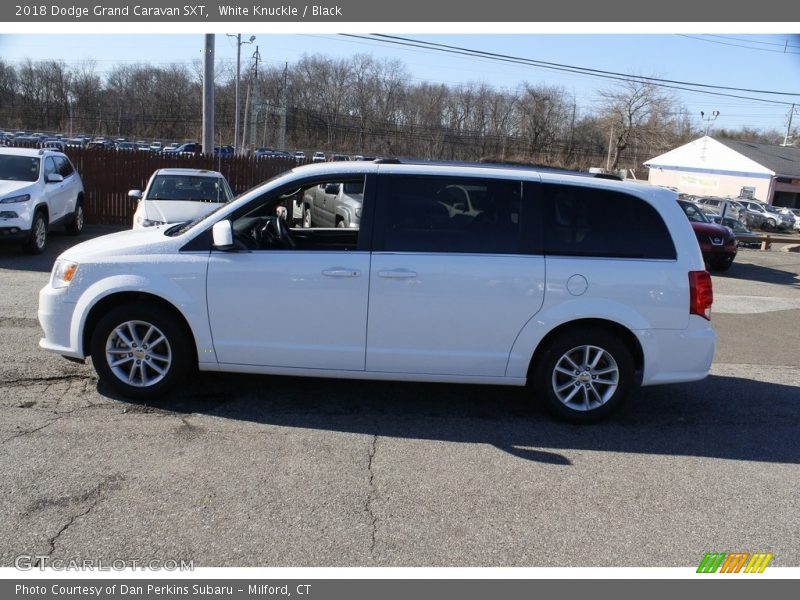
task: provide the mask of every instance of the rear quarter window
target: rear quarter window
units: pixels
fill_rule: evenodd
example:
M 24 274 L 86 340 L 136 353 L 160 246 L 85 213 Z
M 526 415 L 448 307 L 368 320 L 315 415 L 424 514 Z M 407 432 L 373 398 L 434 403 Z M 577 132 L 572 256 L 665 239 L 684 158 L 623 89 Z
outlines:
M 645 201 L 635 196 L 611 190 L 589 187 L 554 184 L 543 184 L 545 253 L 553 255 L 675 260 L 676 252 L 672 239 L 662 218 L 656 209 Z

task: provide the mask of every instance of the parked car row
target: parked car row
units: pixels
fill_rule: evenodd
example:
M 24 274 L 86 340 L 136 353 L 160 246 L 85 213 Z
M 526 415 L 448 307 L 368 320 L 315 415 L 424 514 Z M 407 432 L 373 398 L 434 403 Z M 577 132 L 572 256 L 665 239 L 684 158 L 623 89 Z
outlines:
M 709 217 L 717 216 L 734 218 L 750 229 L 761 229 L 767 231 L 784 231 L 793 229 L 799 229 L 796 216 L 791 209 L 777 207 L 753 199 L 743 198 L 725 198 L 680 194 L 679 199 L 695 204 Z

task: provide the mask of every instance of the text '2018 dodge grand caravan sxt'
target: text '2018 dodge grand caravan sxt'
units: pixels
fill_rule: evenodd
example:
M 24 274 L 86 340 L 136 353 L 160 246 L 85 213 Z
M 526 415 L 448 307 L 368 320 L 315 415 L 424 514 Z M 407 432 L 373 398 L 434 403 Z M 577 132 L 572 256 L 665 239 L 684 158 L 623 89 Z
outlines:
M 90 356 L 101 379 L 123 395 L 140 398 L 155 397 L 182 380 L 190 369 L 286 375 L 529 386 L 560 418 L 593 422 L 613 411 L 636 386 L 699 380 L 708 374 L 715 347 L 715 334 L 709 322 L 712 288 L 695 236 L 672 192 L 658 188 L 553 171 L 482 166 L 405 164 L 378 161 L 320 164 L 295 168 L 259 186 L 199 221 L 101 237 L 69 249 L 56 261 L 49 284 L 40 293 L 39 318 L 44 331 L 41 347 L 75 359 Z M 359 225 L 350 228 L 290 226 L 292 205 L 316 187 L 333 181 L 364 187 Z M 284 319 L 287 309 L 303 319 Z

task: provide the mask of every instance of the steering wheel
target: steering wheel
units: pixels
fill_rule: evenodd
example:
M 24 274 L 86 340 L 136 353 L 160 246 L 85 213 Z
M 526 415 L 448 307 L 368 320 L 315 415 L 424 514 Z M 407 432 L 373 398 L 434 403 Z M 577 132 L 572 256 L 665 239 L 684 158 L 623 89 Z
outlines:
M 293 249 L 297 246 L 295 242 L 291 237 L 285 219 L 280 217 L 274 216 L 267 218 L 265 224 L 260 229 L 260 233 L 261 241 L 268 247 L 281 247 L 287 249 Z

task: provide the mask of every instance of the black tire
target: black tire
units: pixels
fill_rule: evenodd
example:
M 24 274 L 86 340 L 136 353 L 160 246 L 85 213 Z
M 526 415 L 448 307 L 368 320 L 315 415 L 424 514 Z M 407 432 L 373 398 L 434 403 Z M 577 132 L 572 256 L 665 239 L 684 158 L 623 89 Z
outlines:
M 531 383 L 536 394 L 543 400 L 552 414 L 558 418 L 573 423 L 590 423 L 602 420 L 620 407 L 630 391 L 637 386 L 634 363 L 630 350 L 623 341 L 609 330 L 597 327 L 568 330 L 549 341 L 536 356 Z M 572 373 L 566 374 L 561 369 L 570 364 L 570 359 L 578 369 L 569 366 Z M 589 351 L 588 360 L 585 354 L 587 347 Z
M 48 224 L 43 210 L 37 210 L 34 216 L 29 236 L 22 246 L 25 253 L 34 255 L 42 253 L 46 246 L 48 231 Z
M 91 354 L 94 368 L 103 382 L 123 396 L 136 399 L 151 399 L 159 397 L 185 379 L 190 369 L 194 352 L 190 335 L 172 313 L 160 307 L 141 303 L 134 303 L 113 308 L 99 320 L 92 334 L 91 343 Z M 117 365 L 110 364 L 109 358 L 115 356 L 124 363 Z
M 733 258 L 725 258 L 721 259 L 716 259 L 711 261 L 709 265 L 712 271 L 716 271 L 723 272 L 729 270 L 733 262 Z
M 67 233 L 71 235 L 78 235 L 82 232 L 84 224 L 84 219 L 85 217 L 81 200 L 77 200 L 76 207 L 70 222 L 65 227 Z

